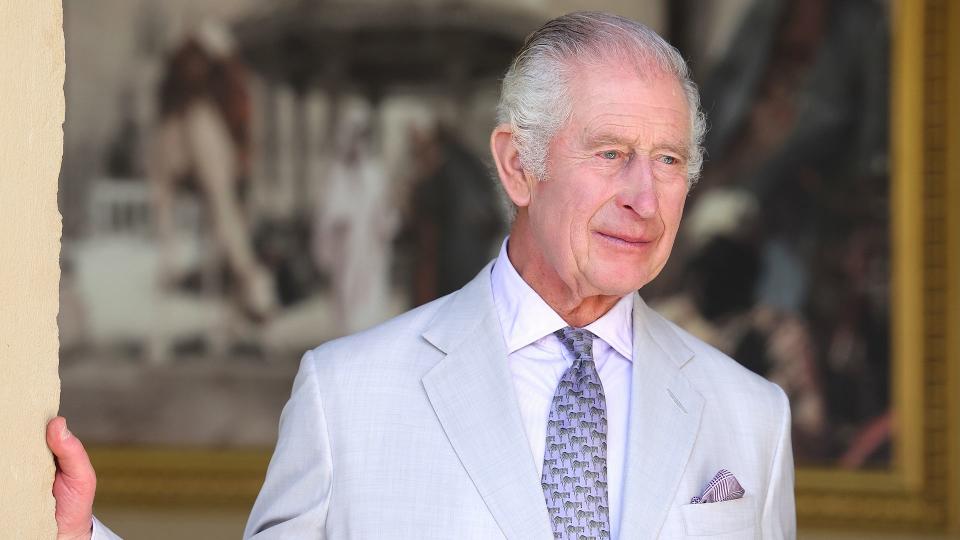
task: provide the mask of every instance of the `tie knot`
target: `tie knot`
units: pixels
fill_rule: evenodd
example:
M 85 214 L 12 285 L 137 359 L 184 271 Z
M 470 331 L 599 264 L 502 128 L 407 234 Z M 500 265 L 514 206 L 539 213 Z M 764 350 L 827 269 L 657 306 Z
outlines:
M 573 328 L 569 326 L 556 331 L 555 334 L 566 349 L 572 353 L 577 360 L 584 359 L 592 359 L 592 342 L 595 336 L 590 331 L 580 328 Z

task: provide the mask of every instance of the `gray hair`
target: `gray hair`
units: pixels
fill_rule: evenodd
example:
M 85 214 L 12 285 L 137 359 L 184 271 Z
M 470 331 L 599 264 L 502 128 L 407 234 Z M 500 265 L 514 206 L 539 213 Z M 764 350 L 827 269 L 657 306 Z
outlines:
M 665 74 L 675 77 L 683 88 L 690 113 L 690 138 L 687 165 L 687 184 L 691 187 L 699 177 L 703 159 L 702 141 L 706 130 L 706 119 L 700 108 L 700 97 L 696 86 L 691 79 L 689 69 L 680 53 L 657 33 L 640 23 L 615 15 L 599 12 L 574 12 L 551 20 L 529 35 L 503 78 L 497 113 L 498 123 L 511 125 L 522 167 L 540 180 L 547 178 L 546 157 L 550 141 L 569 119 L 572 106 L 569 99 L 567 76 L 574 61 L 579 62 L 600 61 L 613 58 L 634 60 L 638 70 L 653 64 Z

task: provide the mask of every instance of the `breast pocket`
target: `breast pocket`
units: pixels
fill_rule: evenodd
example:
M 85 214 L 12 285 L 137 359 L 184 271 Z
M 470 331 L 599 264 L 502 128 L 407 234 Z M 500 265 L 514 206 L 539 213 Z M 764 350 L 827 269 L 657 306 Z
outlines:
M 748 495 L 739 499 L 714 503 L 692 504 L 681 506 L 686 535 L 694 537 L 709 537 L 717 539 L 744 540 L 756 538 L 757 525 L 756 520 L 756 511 L 753 498 Z

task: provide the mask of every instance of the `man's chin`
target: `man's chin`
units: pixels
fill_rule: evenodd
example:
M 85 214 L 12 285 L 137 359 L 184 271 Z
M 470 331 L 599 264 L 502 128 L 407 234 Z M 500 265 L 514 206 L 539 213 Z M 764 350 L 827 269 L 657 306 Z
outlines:
M 594 266 L 590 282 L 606 295 L 624 296 L 638 290 L 651 281 L 657 275 L 651 271 L 649 260 L 639 260 L 635 258 L 612 257 Z M 599 259 L 594 262 L 601 262 Z
M 594 286 L 600 291 L 603 296 L 611 296 L 622 297 L 634 293 L 650 281 L 643 276 L 637 275 L 626 276 L 621 273 L 612 273 L 611 275 L 599 276 L 594 280 Z

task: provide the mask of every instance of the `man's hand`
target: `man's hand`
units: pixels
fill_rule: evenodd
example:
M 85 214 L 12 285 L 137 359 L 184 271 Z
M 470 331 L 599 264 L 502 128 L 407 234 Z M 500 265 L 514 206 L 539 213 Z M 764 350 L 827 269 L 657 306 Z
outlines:
M 85 540 L 90 538 L 92 533 L 92 508 L 96 487 L 96 478 L 94 469 L 82 444 L 67 428 L 64 417 L 56 417 L 48 423 L 46 435 L 47 444 L 55 456 L 57 470 L 52 490 L 56 501 L 56 519 L 58 531 L 57 540 Z

